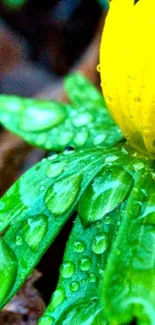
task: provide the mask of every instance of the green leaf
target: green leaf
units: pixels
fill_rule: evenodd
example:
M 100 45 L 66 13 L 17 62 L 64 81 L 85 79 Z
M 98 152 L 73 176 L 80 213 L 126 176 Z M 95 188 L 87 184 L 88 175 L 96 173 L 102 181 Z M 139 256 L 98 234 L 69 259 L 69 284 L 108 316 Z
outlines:
M 87 188 L 81 197 L 79 201 L 81 218 L 77 217 L 67 245 L 62 265 L 60 269 L 60 278 L 56 290 L 53 295 L 50 303 L 39 323 L 39 325 L 51 324 L 56 325 L 86 325 L 121 324 L 125 323 L 112 318 L 113 323 L 107 312 L 110 308 L 110 299 L 113 300 L 113 296 L 117 299 L 115 296 L 115 287 L 111 287 L 110 283 L 108 290 L 108 299 L 104 306 L 103 295 L 103 290 L 106 297 L 108 289 L 104 287 L 105 272 L 109 282 L 116 278 L 122 272 L 125 278 L 122 268 L 122 262 L 118 261 L 118 265 L 107 271 L 109 260 L 111 257 L 111 251 L 118 256 L 122 256 L 116 249 L 116 245 L 120 232 L 119 228 L 122 227 L 122 214 L 129 209 L 134 209 L 133 201 L 131 201 L 132 193 L 138 196 L 139 200 L 143 200 L 145 196 L 141 187 L 141 194 L 137 194 L 136 187 L 137 181 L 144 171 L 148 164 L 148 159 L 136 154 L 127 147 L 119 147 L 115 152 L 107 153 L 102 171 L 96 175 L 90 184 L 99 184 L 93 197 L 87 197 Z M 102 193 L 105 187 L 109 188 L 112 181 L 116 182 L 112 185 L 117 185 L 113 194 L 100 202 L 100 210 L 94 208 L 91 212 L 95 217 L 87 223 L 85 222 L 86 214 L 89 205 L 98 197 L 97 192 Z M 105 211 L 107 206 L 107 213 L 101 218 L 97 217 L 101 210 Z M 102 177 L 106 169 L 109 173 L 106 178 Z M 122 236 L 126 238 L 127 230 L 122 232 Z M 127 247 L 123 245 L 122 249 L 125 255 Z M 121 188 L 120 190 L 123 182 L 124 195 Z M 109 208 L 109 203 L 111 203 L 112 208 Z M 153 216 L 149 216 L 149 222 Z M 123 302 L 121 300 L 120 309 Z M 118 200 L 116 197 L 118 191 Z M 117 309 L 117 300 L 115 308 Z M 133 198 L 137 200 L 137 196 Z M 121 280 L 123 284 L 123 276 Z M 138 233 L 135 237 L 138 238 Z
M 101 279 L 93 285 L 94 273 L 97 279 L 106 265 L 107 255 L 112 250 L 107 266 L 113 258 L 114 262 L 107 272 L 105 278 L 106 295 L 105 306 L 106 316 L 109 321 L 108 311 L 112 306 L 107 307 L 108 287 L 109 282 L 122 275 L 121 284 L 125 278 L 124 269 L 121 268 L 121 272 L 116 272 L 125 260 L 125 254 L 129 254 L 128 258 L 131 262 L 130 249 L 127 245 L 125 233 L 134 234 L 135 229 L 129 229 L 133 223 L 129 211 L 134 209 L 134 216 L 139 207 L 139 203 L 148 200 L 148 216 L 143 224 L 153 222 L 154 214 L 154 198 L 152 189 L 154 185 L 153 181 L 149 184 L 149 196 L 146 200 L 142 184 L 133 190 L 139 199 L 138 205 L 133 205 L 135 198 L 130 202 L 132 196 L 129 192 L 137 181 L 140 173 L 144 184 L 148 182 L 145 173 L 145 166 L 150 163 L 147 158 L 142 157 L 126 146 L 120 145 L 111 149 L 89 149 L 70 154 L 68 151 L 61 155 L 56 155 L 43 160 L 21 177 L 0 201 L 0 229 L 1 233 L 0 248 L 0 303 L 1 309 L 16 292 L 38 262 L 46 250 L 53 241 L 69 217 L 80 207 L 80 214 L 81 220 L 77 229 L 77 239 L 73 246 L 72 241 L 76 239 L 74 231 L 68 246 L 69 252 L 65 256 L 61 271 L 60 281 L 65 281 L 65 285 L 59 285 L 52 301 L 52 309 L 59 305 L 61 309 L 61 302 L 66 301 L 68 305 L 64 305 L 66 318 L 80 321 L 79 308 L 82 316 L 84 310 L 90 310 L 94 318 L 88 320 L 88 324 L 99 323 L 103 313 L 98 296 L 101 286 L 96 284 L 102 283 Z M 121 177 L 128 190 L 124 189 L 125 195 L 119 190 L 119 200 L 111 194 L 111 205 L 109 209 L 109 202 L 102 201 L 103 210 L 107 213 L 100 220 L 95 209 L 90 213 L 95 214 L 88 224 L 86 215 L 87 207 L 84 201 L 83 194 L 90 185 L 108 169 L 114 180 Z M 77 291 L 78 282 L 82 283 L 82 278 L 88 275 L 90 280 L 86 292 L 83 288 L 77 301 L 74 310 L 66 309 L 70 307 L 74 295 L 69 295 L 69 291 L 73 293 Z M 122 260 L 113 257 L 120 250 L 115 248 L 118 243 L 122 249 Z M 93 297 L 92 306 L 88 305 L 86 298 Z M 126 224 L 122 218 L 125 213 L 130 222 Z M 102 182 L 105 189 L 105 179 L 101 178 L 98 184 Z M 107 188 L 111 182 L 111 175 L 107 180 Z M 153 295 L 150 286 L 146 293 Z M 149 273 L 151 286 L 153 277 L 152 273 Z M 81 252 L 81 241 L 84 241 L 84 248 Z M 145 285 L 143 275 L 140 286 Z M 112 305 L 115 300 L 115 294 L 113 294 Z M 141 195 L 136 193 L 139 187 Z M 108 204 L 107 212 L 104 208 Z M 137 239 L 140 232 L 136 232 Z M 98 186 L 99 193 L 102 187 Z M 121 219 L 123 220 L 119 231 Z M 83 206 L 79 201 L 83 200 Z M 60 309 L 57 315 L 61 315 Z M 121 174 L 117 171 L 119 167 Z M 125 172 L 121 173 L 123 167 Z M 5 275 L 7 279 L 4 284 Z M 109 223 L 112 228 L 108 228 Z M 97 301 L 93 299 L 97 296 Z M 150 266 L 152 261 L 150 257 Z M 150 229 L 149 235 L 152 234 Z
M 132 190 L 133 186 L 136 181 L 136 172 L 145 166 L 146 160 L 140 156 L 135 158 L 134 152 L 127 147 L 119 147 L 115 152 L 107 153 L 102 171 L 96 175 L 79 200 L 80 214 L 76 219 L 75 224 L 71 233 L 65 253 L 62 265 L 60 269 L 60 276 L 57 288 L 53 295 L 50 303 L 45 313 L 41 319 L 39 325 L 51 324 L 56 325 L 64 325 L 68 324 L 77 325 L 82 325 L 111 324 L 105 316 L 105 310 L 104 305 L 100 299 L 104 270 L 111 250 L 117 237 L 118 230 L 121 223 L 121 212 L 125 209 L 128 202 L 128 196 Z M 100 202 L 100 209 L 96 206 L 91 210 L 89 208 L 99 194 L 104 193 L 104 187 L 109 188 L 114 181 L 113 186 L 117 186 L 114 193 Z M 90 197 L 88 190 L 92 184 L 96 184 L 96 192 Z M 87 224 L 87 214 L 91 213 L 93 217 Z M 99 213 L 107 208 L 106 214 L 101 217 Z M 106 170 L 108 173 L 106 179 L 103 176 Z M 115 197 L 117 189 L 118 194 L 118 198 Z M 121 187 L 123 182 L 123 191 Z M 108 207 L 110 202 L 111 208 Z
M 106 311 L 110 324 L 127 324 L 136 318 L 139 325 L 146 325 L 155 324 L 155 226 L 155 196 L 154 163 L 145 161 L 145 164 L 136 162 L 133 166 L 137 169 L 136 176 L 137 180 L 129 198 L 126 208 L 122 212 L 121 216 L 122 220 L 121 226 L 118 232 L 117 238 L 109 257 L 103 281 L 102 296 Z
M 105 164 L 105 157 L 107 153 L 107 149 L 103 150 L 96 149 L 92 150 L 89 149 L 75 153 L 66 152 L 61 155 L 56 155 L 43 160 L 23 175 L 3 197 L 0 201 L 0 230 L 2 238 L 0 240 L 0 307 L 2 308 L 16 292 L 33 269 L 49 246 L 53 241 L 65 223 L 75 210 L 78 202 L 83 192 L 94 177 L 98 174 Z M 115 147 L 114 151 L 119 150 Z M 4 282 L 5 276 L 7 280 Z
M 103 222 L 93 224 L 88 228 L 83 227 L 79 217 L 76 218 L 65 252 L 64 258 L 60 270 L 60 278 L 55 292 L 53 293 L 51 301 L 45 313 L 39 322 L 39 325 L 57 324 L 62 325 L 104 325 L 108 324 L 104 317 L 104 311 L 99 299 L 99 289 L 104 270 L 104 266 L 106 261 L 111 243 L 110 243 L 113 231 L 117 222 L 117 218 L 119 214 L 116 214 L 116 218 L 111 215 Z
M 113 122 L 105 106 L 105 103 L 102 96 L 89 81 L 87 81 L 81 74 L 70 75 L 66 80 L 66 87 L 70 97 L 73 101 L 73 105 L 51 101 L 44 101 L 33 99 L 21 98 L 14 96 L 0 95 L 0 122 L 9 130 L 19 136 L 32 145 L 48 150 L 62 151 L 66 146 L 71 146 L 75 148 L 92 147 L 99 145 L 106 146 L 110 146 L 122 140 L 123 136 L 119 128 Z
M 92 83 L 81 74 L 79 73 L 73 73 L 75 74 L 70 74 L 66 77 L 65 77 L 64 81 L 66 92 L 71 102 L 78 107 L 81 105 L 89 105 L 93 106 L 97 108 L 101 107 L 105 111 L 105 116 L 109 117 L 109 114 L 106 114 L 107 113 L 106 106 L 102 93 L 99 92 Z

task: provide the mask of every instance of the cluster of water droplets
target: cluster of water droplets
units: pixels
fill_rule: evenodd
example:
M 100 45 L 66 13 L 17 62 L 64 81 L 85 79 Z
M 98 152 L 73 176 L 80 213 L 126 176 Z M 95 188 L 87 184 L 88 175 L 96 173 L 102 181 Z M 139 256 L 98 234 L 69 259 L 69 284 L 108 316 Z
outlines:
M 71 145 L 79 148 L 85 146 L 100 145 L 104 143 L 108 143 L 108 139 L 110 136 L 109 128 L 112 129 L 113 123 L 107 111 L 102 97 L 99 93 L 92 85 L 86 86 L 84 81 L 84 83 L 79 84 L 79 88 L 77 88 L 77 95 L 74 93 L 74 100 L 80 96 L 80 101 L 77 100 L 75 107 L 73 107 L 67 104 L 52 102 L 42 101 L 31 99 L 20 99 L 13 95 L 10 102 L 7 97 L 1 98 L 4 108 L 1 112 L 1 118 L 8 128 L 14 132 L 20 135 L 26 140 L 45 148 L 49 150 L 53 148 L 61 150 L 67 145 Z M 75 108 L 78 103 L 79 109 Z M 85 87 L 85 91 L 83 91 L 83 84 Z M 13 111 L 17 114 L 12 115 Z M 119 139 L 121 135 L 117 134 Z M 83 106 L 81 104 L 83 100 Z M 91 93 L 91 99 L 90 96 L 90 91 Z
M 50 305 L 47 310 L 47 312 L 39 324 L 43 324 L 46 316 L 48 321 L 48 314 L 49 316 L 49 322 L 51 319 L 51 315 L 55 320 L 55 313 L 58 307 L 64 309 L 60 306 L 68 300 L 71 295 L 77 293 L 80 289 L 84 290 L 85 286 L 89 286 L 91 288 L 92 284 L 96 288 L 99 278 L 103 276 L 103 270 L 99 262 L 103 255 L 106 251 L 108 247 L 108 238 L 107 229 L 111 223 L 111 218 L 108 214 L 105 218 L 104 227 L 103 226 L 103 221 L 96 222 L 93 226 L 95 231 L 93 237 L 89 238 L 90 242 L 84 241 L 80 238 L 77 238 L 71 242 L 71 246 L 70 248 L 73 252 L 74 259 L 65 259 L 62 264 L 60 268 L 60 272 L 61 280 L 52 298 Z M 70 311 L 75 312 L 76 308 L 76 304 L 74 304 L 66 316 L 67 321 L 70 314 Z M 96 317 L 95 309 L 92 314 L 86 316 L 91 318 Z M 99 300 L 92 296 L 89 300 L 93 302 Z M 97 265 L 95 261 L 96 258 L 99 259 Z M 65 281 L 67 281 L 66 283 L 69 289 L 66 288 Z M 85 305 L 81 302 L 81 306 Z M 67 256 L 70 256 L 69 252 Z M 94 262 L 95 264 L 95 270 L 94 267 Z M 55 321 L 53 319 L 53 324 Z

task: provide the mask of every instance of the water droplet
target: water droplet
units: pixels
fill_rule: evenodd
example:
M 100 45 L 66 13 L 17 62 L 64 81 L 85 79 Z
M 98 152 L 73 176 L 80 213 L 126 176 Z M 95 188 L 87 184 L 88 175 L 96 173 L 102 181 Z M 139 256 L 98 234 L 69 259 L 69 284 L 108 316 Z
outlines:
M 84 225 L 88 225 L 93 222 L 95 222 L 103 218 L 107 214 L 117 208 L 126 198 L 129 194 L 132 188 L 133 184 L 133 179 L 131 175 L 124 169 L 120 167 L 110 167 L 104 168 L 102 172 L 97 176 L 87 188 L 83 194 L 81 198 L 79 203 L 78 210 L 80 217 Z
M 103 276 L 104 272 L 104 270 L 100 268 L 99 267 L 98 272 L 100 275 L 101 276 Z
M 128 152 L 125 147 L 122 147 L 121 150 L 122 153 L 126 155 L 128 155 Z
M 100 135 L 96 135 L 93 141 L 94 145 L 96 146 L 102 143 L 102 141 L 103 143 L 106 138 L 106 134 L 98 134 Z
M 110 216 L 106 216 L 105 219 L 104 223 L 108 225 L 111 224 L 111 217 Z
M 101 228 L 102 224 L 102 222 L 98 221 L 96 224 L 96 228 L 98 229 Z
M 45 198 L 45 203 L 47 207 L 55 216 L 60 215 L 64 213 L 70 209 L 76 199 L 77 196 L 80 189 L 81 182 L 82 178 L 81 174 L 77 173 L 66 177 L 56 182 L 50 187 L 46 193 Z
M 136 152 L 132 154 L 133 157 L 137 157 L 138 153 Z
M 112 98 L 109 96 L 107 96 L 106 99 L 108 102 L 112 102 Z
M 74 153 L 75 151 L 75 150 L 72 146 L 68 146 L 68 148 L 67 146 L 63 152 L 64 155 L 69 155 Z
M 87 112 L 83 113 L 79 114 L 81 115 L 76 115 L 73 119 L 73 124 L 75 127 L 79 127 L 87 125 L 93 121 L 93 115 L 91 113 Z
M 95 274 L 93 273 L 89 275 L 89 279 L 91 283 L 97 282 L 96 281 L 97 279 Z
M 145 168 L 145 166 L 143 162 L 140 162 L 138 161 L 133 164 L 133 169 L 134 167 L 135 171 L 138 171 L 144 168 Z
M 135 218 L 140 216 L 142 212 L 143 208 L 142 203 L 140 202 L 136 202 L 135 199 L 133 203 L 132 201 L 132 204 L 128 207 L 127 211 L 130 217 L 133 217 L 135 220 Z
M 96 68 L 99 73 L 101 70 L 101 65 L 99 63 Z
M 74 140 L 75 143 L 77 147 L 78 145 L 79 147 L 84 145 L 88 137 L 88 131 L 84 130 L 79 133 L 76 133 Z
M 52 301 L 48 309 L 49 312 L 51 312 L 59 305 L 64 301 L 66 297 L 65 292 L 65 290 L 64 289 L 60 287 L 61 288 L 57 288 L 55 292 L 54 292 L 52 297 Z
M 87 256 L 82 256 L 79 261 L 79 266 L 82 271 L 88 271 L 90 269 L 91 265 L 91 259 Z
M 52 150 L 51 140 L 50 140 L 46 141 L 46 142 L 45 146 L 48 151 L 51 150 Z
M 15 243 L 16 241 L 16 246 L 21 246 L 23 244 L 23 240 L 21 236 L 22 235 L 18 235 L 17 234 L 16 239 Z
M 43 184 L 40 188 L 40 191 L 44 191 L 45 187 Z
M 58 104 L 50 102 L 45 102 L 32 99 L 25 99 L 23 103 L 25 104 L 25 106 L 21 113 L 20 128 L 24 130 L 25 131 L 39 131 L 48 129 L 53 127 L 63 122 L 66 117 L 65 107 Z
M 55 321 L 55 319 L 53 317 L 49 316 L 44 316 L 39 320 L 38 325 L 53 325 Z
M 55 163 L 51 163 L 48 167 L 46 171 L 46 175 L 51 178 L 53 177 L 57 177 L 58 176 L 63 172 L 66 165 L 66 162 L 59 162 Z
M 29 220 L 27 220 L 23 225 L 23 233 L 22 235 L 27 244 L 29 245 L 32 250 L 37 251 L 39 248 L 39 246 L 43 239 L 47 231 L 48 227 L 48 220 L 47 216 L 43 215 L 37 215 L 27 219 Z
M 60 272 L 63 278 L 69 278 L 74 274 L 75 270 L 75 266 L 73 262 L 69 261 L 65 262 L 64 261 L 60 269 Z
M 55 160 L 58 156 L 58 154 L 54 153 L 55 154 L 50 154 L 50 155 L 47 159 L 51 161 L 51 160 Z
M 139 103 L 141 102 L 141 98 L 137 96 L 136 98 L 135 96 L 135 101 Z
M 61 146 L 65 146 L 69 144 L 73 138 L 73 132 L 69 131 L 65 130 L 67 131 L 62 130 L 62 132 L 59 132 L 59 139 L 58 137 L 59 145 Z
M 73 292 L 75 292 L 79 289 L 80 285 L 78 281 L 73 281 L 70 286 L 70 290 Z
M 15 282 L 17 273 L 17 260 L 15 255 L 8 245 L 4 240 L 5 239 L 1 239 L 0 242 L 0 305 L 4 302 L 10 292 L 11 289 Z
M 105 158 L 105 162 L 107 163 L 116 161 L 118 158 L 118 156 L 110 154 L 111 155 L 107 155 Z
M 78 253 L 80 253 L 84 251 L 85 249 L 85 244 L 81 241 L 75 241 L 73 242 L 73 246 L 72 246 L 74 251 Z
M 87 280 L 88 279 L 84 278 L 81 280 L 81 284 L 84 285 L 86 284 Z
M 45 133 L 44 133 L 37 135 L 37 136 L 36 140 L 38 145 L 45 145 L 45 144 L 47 140 L 47 134 Z
M 92 243 L 92 251 L 96 254 L 100 254 L 104 253 L 107 248 L 108 244 L 107 238 L 105 234 L 101 234 L 103 235 L 99 235 L 95 237 Z

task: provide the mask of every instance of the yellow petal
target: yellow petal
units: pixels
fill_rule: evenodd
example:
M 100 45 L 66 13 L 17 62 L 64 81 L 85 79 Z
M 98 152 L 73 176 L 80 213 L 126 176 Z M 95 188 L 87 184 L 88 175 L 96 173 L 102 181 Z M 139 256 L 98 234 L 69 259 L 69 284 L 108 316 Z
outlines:
M 155 47 L 154 43 L 155 27 L 155 1 L 140 0 L 134 5 L 134 0 L 113 0 L 107 17 L 101 43 L 100 57 L 101 73 L 101 78 L 103 91 L 108 108 L 115 120 L 119 125 L 130 143 L 130 145 L 142 151 L 148 151 L 155 154 Z

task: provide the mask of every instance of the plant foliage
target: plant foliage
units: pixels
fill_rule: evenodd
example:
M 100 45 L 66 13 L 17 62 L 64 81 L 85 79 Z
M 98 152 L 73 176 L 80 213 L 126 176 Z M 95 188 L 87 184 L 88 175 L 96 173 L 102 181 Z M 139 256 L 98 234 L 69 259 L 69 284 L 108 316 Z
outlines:
M 81 148 L 94 147 L 99 145 L 110 146 L 115 144 L 123 139 L 123 136 L 120 130 L 113 121 L 107 109 L 102 95 L 95 88 L 92 84 L 81 75 L 77 73 L 77 74 L 68 76 L 65 80 L 65 85 L 66 91 L 72 104 L 53 102 L 55 101 L 43 101 L 35 99 L 20 98 L 15 96 L 10 96 L 0 95 L 0 121 L 7 129 L 19 136 L 31 144 L 47 150 L 63 151 L 68 145 L 78 149 Z
M 126 324 L 136 317 L 139 325 L 146 325 L 155 324 L 155 236 L 154 227 L 155 205 L 155 170 L 154 161 L 149 157 L 137 153 L 126 144 L 119 129 L 114 123 L 106 109 L 104 101 L 98 91 L 82 75 L 76 74 L 68 77 L 65 82 L 66 88 L 71 104 L 48 102 L 5 96 L 0 96 L 0 121 L 7 128 L 29 142 L 33 144 L 49 150 L 54 149 L 59 151 L 68 146 L 73 146 L 77 151 L 65 151 L 42 160 L 20 178 L 2 198 L 0 202 L 0 304 L 1 308 L 6 304 L 21 286 L 70 217 L 75 216 L 73 227 L 66 246 L 57 287 L 45 312 L 38 325 L 117 325 Z M 76 142 L 77 136 L 82 139 L 84 132 L 88 134 L 86 141 Z M 72 138 L 66 136 L 67 131 L 72 133 Z

